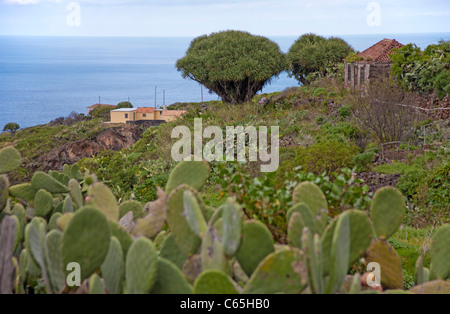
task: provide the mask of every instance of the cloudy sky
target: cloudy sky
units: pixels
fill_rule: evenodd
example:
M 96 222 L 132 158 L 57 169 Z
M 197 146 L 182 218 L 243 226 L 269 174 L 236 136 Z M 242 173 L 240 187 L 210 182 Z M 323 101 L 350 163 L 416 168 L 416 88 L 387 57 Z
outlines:
M 0 35 L 103 36 L 195 36 L 216 31 L 231 29 L 239 29 L 266 36 L 296 36 L 309 31 L 326 35 L 410 33 L 437 32 L 450 32 L 450 0 L 263 0 L 74 0 L 0 0 Z

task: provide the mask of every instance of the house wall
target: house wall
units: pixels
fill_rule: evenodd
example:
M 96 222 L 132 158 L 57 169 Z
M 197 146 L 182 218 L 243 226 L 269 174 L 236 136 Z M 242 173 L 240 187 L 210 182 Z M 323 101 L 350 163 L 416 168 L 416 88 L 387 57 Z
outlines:
M 180 117 L 176 116 L 171 116 L 161 115 L 160 118 L 160 120 L 163 120 L 167 122 L 171 122 L 176 120 Z
M 155 120 L 154 116 L 154 112 L 150 112 L 152 113 L 136 113 L 136 119 L 134 120 Z M 144 114 L 146 115 L 144 118 Z
M 115 112 L 111 111 L 111 122 L 114 123 L 125 123 L 128 121 L 132 121 L 136 120 L 136 112 Z M 128 118 L 126 118 L 126 114 L 128 114 Z
M 390 71 L 392 64 L 384 63 L 345 63 L 345 72 L 344 76 L 346 85 L 350 88 L 356 89 L 360 89 L 362 88 L 371 81 L 376 80 L 382 78 L 388 78 L 390 74 Z

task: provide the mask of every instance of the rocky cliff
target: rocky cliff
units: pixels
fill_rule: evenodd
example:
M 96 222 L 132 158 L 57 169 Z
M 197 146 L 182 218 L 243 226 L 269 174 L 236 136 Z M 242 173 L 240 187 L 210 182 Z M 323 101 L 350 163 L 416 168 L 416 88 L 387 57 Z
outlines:
M 123 126 L 110 128 L 102 132 L 92 139 L 84 139 L 69 143 L 50 152 L 38 158 L 32 165 L 33 168 L 38 168 L 45 171 L 61 169 L 64 164 L 72 164 L 84 158 L 94 156 L 100 152 L 106 150 L 118 151 L 131 146 L 138 140 L 140 139 L 142 132 L 141 128 L 135 125 L 125 125 Z

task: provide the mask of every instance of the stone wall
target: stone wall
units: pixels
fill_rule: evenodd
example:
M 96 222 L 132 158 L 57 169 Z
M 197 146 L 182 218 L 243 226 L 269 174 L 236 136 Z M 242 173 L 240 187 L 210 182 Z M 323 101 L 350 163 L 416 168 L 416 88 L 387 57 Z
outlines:
M 167 121 L 161 120 L 138 120 L 136 121 L 127 121 L 127 124 L 131 124 L 145 127 L 145 128 L 158 126 Z

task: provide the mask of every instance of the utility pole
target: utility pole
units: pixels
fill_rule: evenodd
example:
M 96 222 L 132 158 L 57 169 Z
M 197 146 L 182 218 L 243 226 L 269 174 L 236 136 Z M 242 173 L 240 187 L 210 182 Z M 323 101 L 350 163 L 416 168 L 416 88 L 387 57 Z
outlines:
M 157 96 L 156 95 L 157 91 L 157 87 L 155 84 L 155 103 L 154 107 L 156 110 L 157 106 Z
M 163 90 L 163 108 L 165 108 L 165 90 Z

